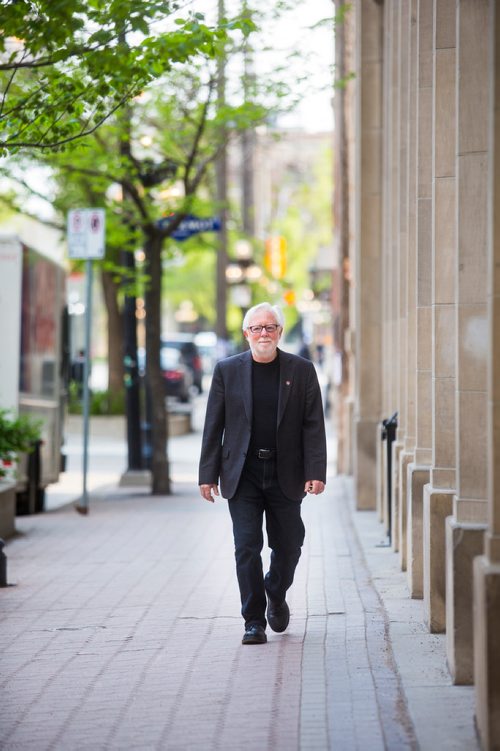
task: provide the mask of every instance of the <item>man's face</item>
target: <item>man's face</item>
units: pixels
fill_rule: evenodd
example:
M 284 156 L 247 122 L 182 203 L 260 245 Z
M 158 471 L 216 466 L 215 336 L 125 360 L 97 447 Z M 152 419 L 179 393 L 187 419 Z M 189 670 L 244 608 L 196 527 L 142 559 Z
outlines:
M 247 338 L 252 353 L 253 359 L 259 362 L 271 362 L 276 356 L 276 351 L 282 332 L 282 328 L 278 325 L 273 313 L 269 311 L 261 311 L 255 313 L 250 320 L 247 328 L 244 332 L 244 336 Z M 252 332 L 252 328 L 258 326 L 269 326 L 276 326 L 275 331 L 268 332 L 264 327 L 260 332 Z

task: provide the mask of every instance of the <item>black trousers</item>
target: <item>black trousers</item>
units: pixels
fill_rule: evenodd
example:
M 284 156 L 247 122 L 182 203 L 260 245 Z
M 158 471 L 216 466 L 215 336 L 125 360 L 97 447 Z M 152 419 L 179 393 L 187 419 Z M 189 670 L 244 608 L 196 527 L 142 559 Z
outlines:
M 241 596 L 241 612 L 247 626 L 253 624 L 268 625 L 265 617 L 266 607 L 266 592 L 274 599 L 280 602 L 284 600 L 287 591 L 293 581 L 295 569 L 300 557 L 305 531 L 301 516 L 301 499 L 291 500 L 282 493 L 277 480 L 275 459 L 262 460 L 249 455 L 235 495 L 228 502 L 233 525 L 237 577 Z M 269 570 L 264 577 L 261 554 L 263 546 L 263 520 L 264 514 L 269 548 L 271 552 Z

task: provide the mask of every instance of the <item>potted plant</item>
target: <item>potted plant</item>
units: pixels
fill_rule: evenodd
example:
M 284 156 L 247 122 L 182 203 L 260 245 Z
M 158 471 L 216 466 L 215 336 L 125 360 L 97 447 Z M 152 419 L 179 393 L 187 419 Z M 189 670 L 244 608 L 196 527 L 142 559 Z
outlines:
M 15 489 L 16 489 L 15 470 L 18 455 L 23 452 L 28 452 L 32 450 L 40 438 L 41 430 L 41 422 L 27 415 L 14 416 L 10 410 L 0 409 L 0 537 L 5 538 L 11 536 L 14 532 L 14 525 L 16 498 Z

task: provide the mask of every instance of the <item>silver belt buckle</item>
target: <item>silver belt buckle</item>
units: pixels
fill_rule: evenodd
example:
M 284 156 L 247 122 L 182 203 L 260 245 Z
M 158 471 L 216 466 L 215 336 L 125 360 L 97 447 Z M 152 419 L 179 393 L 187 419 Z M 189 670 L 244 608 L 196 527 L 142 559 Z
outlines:
M 258 449 L 258 458 L 261 459 L 267 459 L 271 458 L 273 452 L 269 449 Z

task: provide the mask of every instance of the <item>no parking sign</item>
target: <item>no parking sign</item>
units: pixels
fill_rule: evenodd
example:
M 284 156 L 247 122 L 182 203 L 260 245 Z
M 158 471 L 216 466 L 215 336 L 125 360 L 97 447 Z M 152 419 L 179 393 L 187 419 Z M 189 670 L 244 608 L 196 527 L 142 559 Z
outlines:
M 89 388 L 91 342 L 92 294 L 92 260 L 104 258 L 105 246 L 105 210 L 88 208 L 68 211 L 67 224 L 67 235 L 69 258 L 86 260 L 86 276 L 85 337 L 82 412 L 83 416 L 83 435 L 82 470 L 83 486 L 81 500 L 75 504 L 75 508 L 79 513 L 88 514 L 89 504 L 87 485 L 90 395 Z
M 105 249 L 105 213 L 104 209 L 97 209 L 87 208 L 68 211 L 67 232 L 69 258 L 76 259 L 100 259 L 104 257 Z

